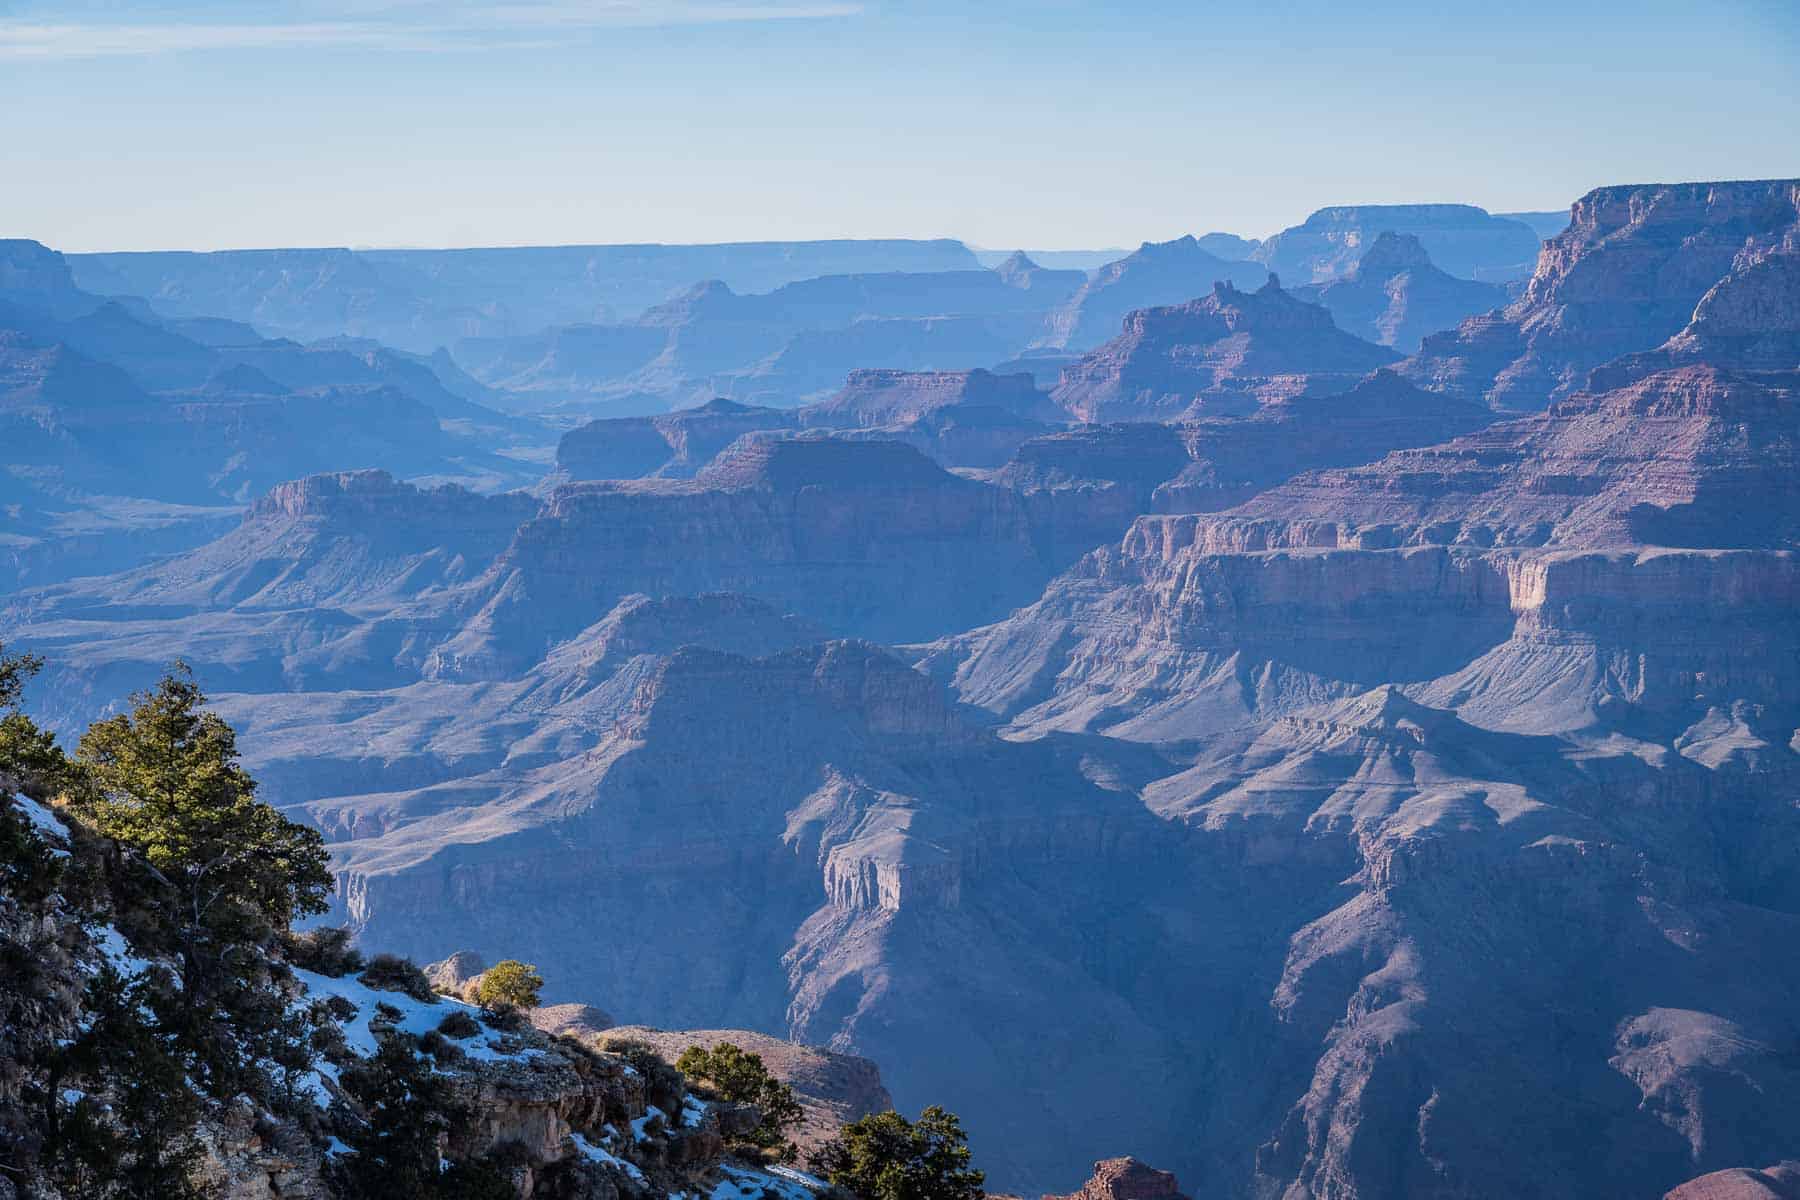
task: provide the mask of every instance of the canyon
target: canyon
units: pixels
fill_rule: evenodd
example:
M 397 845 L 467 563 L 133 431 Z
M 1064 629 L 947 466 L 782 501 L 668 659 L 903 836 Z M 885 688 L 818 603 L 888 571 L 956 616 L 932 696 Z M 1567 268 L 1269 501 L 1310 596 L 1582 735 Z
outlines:
M 423 963 L 461 952 L 540 963 L 550 1001 L 635 1030 L 739 1031 L 816 1046 L 792 1067 L 841 1084 L 835 1112 L 944 1103 L 962 1116 L 993 1190 L 1127 1199 L 1432 1197 L 1782 1194 L 1799 1127 L 1800 750 L 1800 182 L 1777 180 L 1603 187 L 1573 202 L 1566 229 L 1450 205 L 1335 207 L 1264 241 L 1182 237 L 1083 273 L 1012 255 L 986 269 L 939 242 L 796 252 L 791 280 L 755 253 L 677 269 L 648 254 L 638 277 L 575 289 L 575 248 L 546 258 L 529 315 L 447 331 L 513 252 L 347 254 L 332 268 L 405 292 L 364 322 L 270 301 L 270 326 L 326 339 L 289 343 L 237 326 L 267 293 L 269 262 L 73 256 L 12 242 L 0 256 L 0 415 L 20 432 L 2 486 L 19 545 L 0 605 L 0 640 L 48 660 L 29 705 L 51 727 L 73 731 L 181 655 L 233 725 L 264 797 L 325 834 L 338 878 L 328 921 Z M 79 553 L 55 524 L 141 476 L 134 549 Z

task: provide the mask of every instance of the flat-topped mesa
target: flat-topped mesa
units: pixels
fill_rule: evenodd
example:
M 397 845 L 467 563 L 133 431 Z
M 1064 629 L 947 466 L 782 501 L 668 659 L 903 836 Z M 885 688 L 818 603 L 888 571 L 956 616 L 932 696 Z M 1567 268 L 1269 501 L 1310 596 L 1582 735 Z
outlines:
M 522 492 L 482 495 L 455 484 L 424 487 L 397 480 L 383 469 L 316 474 L 278 484 L 248 508 L 245 523 L 266 521 L 272 518 L 316 517 L 336 521 L 370 520 L 369 532 L 379 532 L 378 525 L 425 520 L 460 521 L 513 527 L 536 511 L 540 502 Z
M 1337 329 L 1328 310 L 1292 297 L 1272 278 L 1254 293 L 1241 291 L 1227 281 L 1216 282 L 1211 295 L 1181 304 L 1131 312 L 1120 335 L 1067 367 L 1051 397 L 1072 415 L 1084 421 L 1192 419 L 1222 413 L 1254 411 L 1256 405 L 1287 397 L 1346 389 L 1365 373 L 1398 360 L 1398 354 Z
M 799 410 L 797 417 L 803 427 L 839 429 L 876 428 L 913 423 L 935 412 L 954 407 L 992 408 L 1032 420 L 1057 422 L 1065 416 L 1036 386 L 1030 373 L 998 374 L 980 368 L 964 371 L 915 371 L 891 369 L 860 369 L 850 372 L 842 390 L 831 398 Z
M 1800 234 L 1800 179 L 1605 187 L 1591 192 L 1574 203 L 1568 228 L 1545 243 L 1526 293 L 1502 311 L 1472 318 L 1455 330 L 1426 337 L 1418 354 L 1399 369 L 1422 386 L 1478 399 L 1499 410 L 1530 411 L 1582 389 L 1590 370 L 1619 356 L 1653 349 L 1688 325 L 1697 304 L 1716 283 L 1742 263 L 1741 256 L 1792 244 Z

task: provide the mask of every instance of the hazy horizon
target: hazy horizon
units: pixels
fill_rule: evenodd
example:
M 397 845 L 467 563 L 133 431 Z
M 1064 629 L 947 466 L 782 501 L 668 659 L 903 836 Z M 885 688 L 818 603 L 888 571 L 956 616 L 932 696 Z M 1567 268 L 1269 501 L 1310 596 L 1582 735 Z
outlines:
M 1792 129 L 1800 126 L 1800 9 L 1757 0 L 1708 5 L 1607 3 L 1572 9 L 1543 1 L 1449 14 L 1411 2 L 1372 15 L 1313 0 L 1248 9 L 1155 2 L 1107 10 L 1085 3 L 785 3 L 750 0 L 457 0 L 309 0 L 250 4 L 173 0 L 123 11 L 99 0 L 0 2 L 0 104 L 31 117 L 9 132 L 14 184 L 0 201 L 0 230 L 73 251 L 329 246 L 454 247 L 952 237 L 983 247 L 1119 247 L 1216 230 L 1261 238 L 1326 205 L 1454 200 L 1500 211 L 1559 209 L 1593 186 L 1629 182 L 1782 177 L 1794 173 Z

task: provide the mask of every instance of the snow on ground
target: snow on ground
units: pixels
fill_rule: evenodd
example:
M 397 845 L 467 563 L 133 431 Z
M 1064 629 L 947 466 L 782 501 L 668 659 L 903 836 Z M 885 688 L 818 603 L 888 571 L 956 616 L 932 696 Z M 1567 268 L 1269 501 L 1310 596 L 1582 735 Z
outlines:
M 11 798 L 41 835 L 54 839 L 65 840 L 69 837 L 69 829 L 50 809 L 23 795 L 15 795 Z
M 457 1010 L 479 1019 L 479 1008 L 448 997 L 437 997 L 435 1003 L 419 1001 L 403 993 L 371 989 L 353 976 L 333 977 L 295 968 L 294 973 L 306 989 L 309 1000 L 339 996 L 355 1006 L 356 1014 L 341 1024 L 348 1047 L 362 1057 L 373 1055 L 379 1047 L 370 1023 L 377 1015 L 377 1005 L 385 1004 L 401 1013 L 393 1023 L 395 1028 L 417 1036 L 435 1030 L 445 1018 Z M 543 1051 L 531 1048 L 513 1052 L 501 1051 L 496 1044 L 504 1035 L 491 1032 L 484 1025 L 480 1034 L 467 1039 L 451 1039 L 471 1059 L 487 1062 L 521 1062 L 542 1056 Z
M 152 961 L 133 954 L 126 940 L 114 926 L 109 923 L 95 927 L 90 927 L 88 932 L 102 958 L 120 974 L 128 979 L 142 975 L 152 965 Z
M 395 1028 L 417 1036 L 433 1030 L 451 1013 L 461 1011 L 479 1020 L 479 1008 L 448 997 L 438 997 L 435 1003 L 422 1002 L 402 993 L 369 988 L 353 976 L 333 977 L 295 968 L 293 973 L 307 991 L 298 1003 L 304 1004 L 318 998 L 341 997 L 355 1007 L 355 1014 L 341 1023 L 347 1047 L 362 1058 L 372 1056 L 379 1047 L 371 1025 L 381 1003 L 399 1011 L 400 1017 L 393 1022 Z M 531 1047 L 510 1053 L 499 1049 L 496 1043 L 505 1035 L 493 1033 L 483 1024 L 481 1033 L 466 1039 L 450 1039 L 472 1060 L 486 1062 L 525 1062 L 543 1055 L 543 1051 Z M 338 1084 L 339 1069 L 321 1058 L 300 1084 L 322 1108 L 330 1105 L 334 1091 L 325 1083 Z
M 643 1183 L 647 1182 L 643 1173 L 636 1165 L 591 1142 L 579 1133 L 573 1133 L 571 1136 L 578 1150 L 591 1161 L 621 1170 L 636 1182 Z
M 779 1165 L 772 1165 L 766 1168 L 769 1172 L 813 1190 L 823 1190 L 829 1186 L 825 1181 L 815 1176 L 790 1167 Z
M 813 1179 L 800 1172 L 778 1167 L 761 1170 L 726 1165 L 720 1168 L 724 1177 L 711 1192 L 709 1200 L 762 1200 L 766 1192 L 784 1200 L 814 1200 L 815 1185 L 821 1189 L 824 1185 L 815 1179 L 810 1184 L 799 1181 Z
M 707 1103 L 690 1094 L 683 1097 L 682 1116 L 681 1126 L 690 1128 L 697 1127 L 702 1123 L 708 1110 Z
M 631 1130 L 634 1142 L 642 1143 L 648 1140 L 647 1126 L 653 1118 L 663 1118 L 665 1126 L 668 1124 L 667 1117 L 660 1108 L 654 1105 L 649 1105 L 644 1116 L 631 1120 Z

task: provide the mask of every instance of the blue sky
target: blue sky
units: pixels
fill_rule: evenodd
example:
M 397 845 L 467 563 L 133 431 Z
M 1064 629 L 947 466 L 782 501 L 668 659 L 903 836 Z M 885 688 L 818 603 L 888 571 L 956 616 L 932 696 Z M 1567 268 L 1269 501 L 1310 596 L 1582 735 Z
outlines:
M 1263 236 L 1328 203 L 1458 200 L 1497 210 L 1558 207 L 1600 183 L 1800 175 L 1800 4 L 1790 0 L 1455 3 L 1122 3 L 860 0 L 304 0 L 291 3 L 0 0 L 0 236 L 30 236 L 65 249 L 326 245 L 470 245 L 872 236 L 956 236 L 984 246 L 1106 247 L 1217 229 Z

